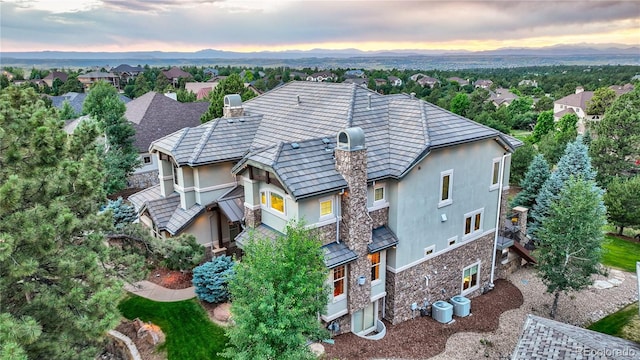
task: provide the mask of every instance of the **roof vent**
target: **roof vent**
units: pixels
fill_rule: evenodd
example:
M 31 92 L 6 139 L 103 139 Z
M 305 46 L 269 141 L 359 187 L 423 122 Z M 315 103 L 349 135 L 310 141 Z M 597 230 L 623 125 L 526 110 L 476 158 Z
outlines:
M 326 138 L 323 138 L 322 141 L 324 144 L 328 144 L 330 143 L 330 139 Z
M 368 109 L 371 109 L 372 107 L 372 95 L 374 94 L 368 94 Z
M 364 132 L 361 128 L 357 127 L 351 127 L 353 128 L 348 128 L 341 131 L 337 134 L 337 149 L 348 151 L 352 151 L 363 150 L 365 147 L 365 139 Z
M 294 149 L 299 149 L 300 146 L 299 143 L 294 142 L 290 144 L 293 150 Z
M 300 100 L 300 95 L 297 95 L 296 97 L 297 105 L 300 105 L 301 101 Z
M 244 115 L 242 104 L 242 100 L 239 94 L 230 94 L 224 96 L 223 117 L 228 118 L 239 117 Z
M 416 95 L 416 93 L 415 92 L 411 92 L 410 95 L 411 99 L 415 99 Z

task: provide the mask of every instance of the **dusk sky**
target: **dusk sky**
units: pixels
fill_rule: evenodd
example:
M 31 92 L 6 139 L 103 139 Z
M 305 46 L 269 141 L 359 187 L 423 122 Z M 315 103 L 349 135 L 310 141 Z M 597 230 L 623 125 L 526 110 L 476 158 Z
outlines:
M 498 1 L 366 1 L 248 0 L 0 0 L 0 52 L 57 50 L 62 51 L 194 51 L 208 48 L 233 51 L 336 49 L 355 48 L 363 50 L 442 49 L 488 50 L 504 47 L 538 47 L 559 44 L 589 43 L 594 44 L 618 43 L 633 46 L 640 46 L 640 1 L 548 1 Z

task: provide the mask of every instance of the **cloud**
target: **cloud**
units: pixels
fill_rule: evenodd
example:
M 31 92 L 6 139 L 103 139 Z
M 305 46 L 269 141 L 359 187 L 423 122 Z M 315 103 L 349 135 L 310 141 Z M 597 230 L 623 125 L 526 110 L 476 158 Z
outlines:
M 3 4 L 0 27 L 3 44 L 39 44 L 49 49 L 72 48 L 85 49 L 114 48 L 148 49 L 153 46 L 160 50 L 215 48 L 292 47 L 302 44 L 332 44 L 345 47 L 356 47 L 360 44 L 383 43 L 388 47 L 398 44 L 406 46 L 425 44 L 506 43 L 520 41 L 524 46 L 532 39 L 570 38 L 585 41 L 592 37 L 601 41 L 621 33 L 631 34 L 640 27 L 640 2 L 624 1 L 350 1 L 204 0 L 101 0 L 100 7 L 70 12 L 60 12 L 39 8 L 35 1 L 17 3 L 5 0 Z

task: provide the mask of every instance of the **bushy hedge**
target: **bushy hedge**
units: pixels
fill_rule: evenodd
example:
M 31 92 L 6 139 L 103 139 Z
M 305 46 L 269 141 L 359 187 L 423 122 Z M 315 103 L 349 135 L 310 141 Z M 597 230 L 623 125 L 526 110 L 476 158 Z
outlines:
M 197 267 L 193 271 L 193 277 L 192 282 L 195 287 L 195 292 L 199 299 L 212 303 L 226 302 L 229 298 L 228 285 L 229 280 L 235 274 L 234 269 L 234 262 L 232 258 L 228 256 L 220 256 L 215 258 L 211 261 Z

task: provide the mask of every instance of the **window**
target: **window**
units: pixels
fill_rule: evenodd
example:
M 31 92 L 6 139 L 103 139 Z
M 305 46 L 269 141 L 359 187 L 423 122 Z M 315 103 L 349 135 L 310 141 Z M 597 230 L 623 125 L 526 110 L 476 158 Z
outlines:
M 144 164 L 150 164 L 151 162 L 151 157 L 149 156 L 143 156 L 143 160 Z
M 448 241 L 448 245 L 451 246 L 455 245 L 456 241 L 457 241 L 457 237 L 453 237 L 454 238 L 450 238 Z
M 464 230 L 464 236 L 468 236 L 483 232 L 482 231 L 482 222 L 483 208 L 470 213 L 466 214 L 465 213 Z
M 430 247 L 425 248 L 424 253 L 424 257 L 428 257 L 432 256 L 435 252 L 435 245 L 428 246 Z
M 341 295 L 345 294 L 345 265 L 341 265 L 333 269 L 333 297 L 335 298 Z
M 374 204 L 379 203 L 381 203 L 385 201 L 385 187 L 384 183 L 379 185 L 375 185 L 374 190 Z
M 271 208 L 280 212 L 283 213 L 285 212 L 284 198 L 280 195 L 273 192 L 270 192 L 270 206 Z
M 261 205 L 265 205 L 266 207 L 267 203 L 267 197 L 266 192 L 262 191 L 261 193 L 260 191 Z
M 463 269 L 462 292 L 469 292 L 476 289 L 478 286 L 479 263 L 478 263 Z
M 178 182 L 178 168 L 176 163 L 174 162 L 172 162 L 173 170 L 173 174 L 174 184 L 176 185 L 180 184 Z
M 452 203 L 452 195 L 453 173 L 453 169 L 441 172 L 440 177 L 440 199 L 438 205 L 440 207 L 448 205 Z
M 371 280 L 374 281 L 380 279 L 380 252 L 376 252 L 378 253 L 369 254 L 368 257 L 371 262 Z
M 497 189 L 499 187 L 499 183 L 500 167 L 501 158 L 495 158 L 494 160 L 493 158 L 492 169 L 492 176 L 491 185 L 490 189 L 493 190 Z
M 331 199 L 328 199 L 320 201 L 320 216 L 322 217 L 329 216 L 333 214 L 333 202 Z

